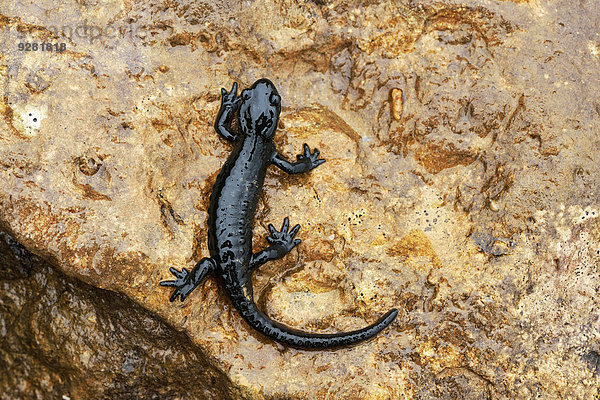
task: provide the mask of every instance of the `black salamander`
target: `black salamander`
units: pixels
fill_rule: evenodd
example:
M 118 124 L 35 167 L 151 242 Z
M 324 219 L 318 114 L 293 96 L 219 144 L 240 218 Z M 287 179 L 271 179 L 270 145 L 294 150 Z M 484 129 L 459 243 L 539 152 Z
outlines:
M 290 162 L 277 152 L 273 139 L 278 123 L 281 107 L 281 99 L 274 85 L 268 79 L 260 79 L 238 96 L 236 82 L 229 93 L 222 88 L 222 104 L 215 123 L 215 129 L 224 138 L 235 143 L 235 147 L 219 173 L 211 193 L 208 214 L 208 244 L 211 258 L 202 258 L 192 270 L 169 268 L 176 279 L 160 282 L 162 286 L 176 287 L 170 301 L 180 297 L 182 301 L 197 287 L 208 274 L 213 273 L 219 276 L 235 307 L 247 323 L 266 336 L 276 341 L 293 347 L 309 349 L 321 349 L 349 345 L 371 338 L 388 326 L 399 313 L 396 309 L 390 310 L 375 323 L 362 329 L 344 333 L 326 334 L 314 334 L 293 329 L 272 320 L 257 308 L 253 299 L 252 272 L 268 261 L 282 258 L 301 241 L 294 238 L 300 228 L 300 224 L 290 228 L 287 216 L 280 231 L 269 225 L 270 235 L 267 239 L 271 245 L 257 253 L 252 253 L 252 233 L 254 216 L 267 169 L 272 163 L 289 174 L 305 173 L 324 163 L 325 159 L 319 159 L 319 150 L 312 152 L 306 143 L 303 154 L 297 156 L 297 162 Z M 239 135 L 231 129 L 231 124 L 238 110 Z

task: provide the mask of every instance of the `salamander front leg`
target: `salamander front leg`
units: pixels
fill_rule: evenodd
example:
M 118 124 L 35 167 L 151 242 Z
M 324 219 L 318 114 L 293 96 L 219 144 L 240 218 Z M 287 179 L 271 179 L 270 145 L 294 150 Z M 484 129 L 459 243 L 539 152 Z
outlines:
M 235 141 L 237 136 L 235 132 L 231 130 L 231 125 L 241 100 L 237 95 L 237 83 L 234 83 L 232 89 L 229 93 L 224 89 L 221 89 L 222 100 L 221 101 L 221 106 L 215 122 L 215 128 L 216 132 L 228 141 Z
M 272 159 L 271 158 L 272 163 L 287 173 L 294 174 L 307 172 L 322 164 L 327 160 L 323 159 L 319 159 L 320 151 L 315 148 L 314 152 L 311 152 L 309 146 L 305 143 L 303 146 L 304 151 L 302 155 L 297 155 L 297 161 L 293 163 L 290 162 L 277 152 L 274 153 Z
M 180 295 L 182 303 L 186 297 L 198 286 L 207 275 L 216 269 L 216 262 L 211 258 L 202 258 L 190 272 L 184 268 L 180 271 L 172 267 L 168 270 L 178 279 L 175 280 L 161 281 L 159 285 L 164 286 L 174 287 L 176 288 L 170 298 L 171 303 Z
M 250 264 L 250 268 L 253 270 L 261 266 L 266 262 L 282 258 L 292 250 L 302 240 L 294 238 L 300 228 L 299 224 L 289 230 L 289 219 L 287 216 L 284 220 L 281 231 L 277 231 L 271 223 L 268 226 L 270 234 L 267 239 L 271 245 L 267 248 L 253 255 Z

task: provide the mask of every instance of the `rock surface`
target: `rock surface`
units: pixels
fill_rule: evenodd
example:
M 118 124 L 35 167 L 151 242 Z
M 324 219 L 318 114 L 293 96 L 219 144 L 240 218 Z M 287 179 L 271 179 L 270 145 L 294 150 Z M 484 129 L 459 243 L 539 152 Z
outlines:
M 214 399 L 238 399 L 247 397 L 223 373 L 212 366 L 201 351 L 191 344 L 187 338 L 124 296 L 98 289 L 66 276 L 35 257 L 6 234 L 0 234 L 0 334 L 0 398 L 5 399 Z
M 190 337 L 205 367 L 224 372 L 232 385 L 252 398 L 370 399 L 593 398 L 600 387 L 599 261 L 600 141 L 596 134 L 600 126 L 600 36 L 600 5 L 593 1 L 412 1 L 400 6 L 386 2 L 256 1 L 250 2 L 166 1 L 48 2 L 0 4 L 0 115 L 0 226 L 30 250 L 70 276 L 98 288 L 120 293 Z M 302 244 L 284 259 L 264 266 L 255 274 L 255 300 L 273 318 L 294 327 L 319 333 L 360 328 L 394 305 L 401 315 L 383 334 L 363 345 L 334 351 L 312 352 L 284 348 L 254 332 L 240 318 L 211 277 L 183 303 L 169 304 L 169 290 L 158 285 L 172 267 L 189 267 L 206 253 L 206 208 L 212 183 L 230 148 L 211 128 L 219 105 L 219 89 L 238 81 L 243 88 L 262 76 L 276 83 L 285 105 L 276 142 L 281 152 L 293 158 L 304 142 L 319 148 L 328 162 L 308 175 L 292 177 L 270 170 L 255 222 L 255 248 L 265 246 L 265 226 L 289 215 L 292 223 L 302 223 Z M 66 43 L 65 52 L 19 51 L 18 44 L 29 42 Z M 180 366 L 166 360 L 164 367 L 171 374 Z M 174 347 L 186 348 L 184 336 L 177 336 Z M 91 344 L 96 352 L 109 345 L 100 341 Z

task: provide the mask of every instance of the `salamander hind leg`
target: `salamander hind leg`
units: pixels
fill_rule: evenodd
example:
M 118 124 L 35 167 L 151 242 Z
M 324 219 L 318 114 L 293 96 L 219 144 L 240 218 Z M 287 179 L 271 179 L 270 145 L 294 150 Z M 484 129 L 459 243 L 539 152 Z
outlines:
M 180 295 L 182 303 L 188 295 L 200 284 L 207 275 L 216 269 L 216 262 L 211 258 L 202 258 L 190 272 L 184 268 L 180 271 L 172 267 L 168 270 L 178 279 L 173 280 L 161 281 L 160 286 L 176 287 L 170 298 L 171 302 L 175 301 Z
M 267 248 L 253 255 L 250 264 L 251 269 L 256 269 L 266 262 L 282 258 L 287 254 L 297 245 L 302 241 L 294 238 L 300 228 L 299 224 L 289 230 L 289 219 L 287 216 L 284 220 L 281 230 L 277 231 L 271 223 L 268 227 L 270 234 L 267 238 L 267 240 L 271 245 Z

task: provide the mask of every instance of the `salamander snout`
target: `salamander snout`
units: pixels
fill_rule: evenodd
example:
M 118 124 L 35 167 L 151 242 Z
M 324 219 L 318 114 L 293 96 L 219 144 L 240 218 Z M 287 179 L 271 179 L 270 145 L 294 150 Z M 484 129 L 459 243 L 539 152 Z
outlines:
M 272 138 L 275 133 L 281 109 L 281 98 L 272 82 L 267 79 L 260 79 L 253 84 L 250 88 L 243 90 L 241 94 L 240 117 L 240 122 L 245 133 L 249 135 L 256 134 L 266 138 Z

